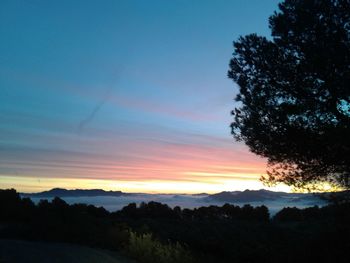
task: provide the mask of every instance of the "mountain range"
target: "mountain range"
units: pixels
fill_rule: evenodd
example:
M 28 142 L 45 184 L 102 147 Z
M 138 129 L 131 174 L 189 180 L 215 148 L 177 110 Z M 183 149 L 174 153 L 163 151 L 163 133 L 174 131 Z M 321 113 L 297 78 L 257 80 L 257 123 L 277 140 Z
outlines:
M 110 196 L 117 197 L 126 195 L 130 195 L 128 193 L 124 193 L 120 191 L 107 191 L 100 189 L 77 189 L 71 190 L 60 188 L 53 188 L 53 189 L 46 191 L 35 193 L 22 193 L 21 195 L 24 197 L 38 197 L 43 198 L 60 197 L 89 197 L 106 196 Z
M 295 200 L 301 199 L 314 198 L 315 196 L 319 196 L 319 194 L 307 193 L 295 193 L 277 192 L 261 189 L 259 190 L 246 190 L 244 191 L 222 192 L 215 194 L 209 195 L 208 198 L 214 200 L 224 202 L 252 202 L 269 201 L 280 200 L 278 199 L 292 200 L 297 201 Z
M 275 213 L 284 207 L 296 207 L 303 208 L 317 205 L 320 206 L 327 205 L 330 201 L 334 200 L 334 194 L 322 193 L 317 194 L 307 193 L 296 193 L 276 192 L 262 189 L 258 190 L 233 191 L 229 192 L 228 191 L 212 194 L 205 193 L 193 194 L 160 194 L 138 193 L 126 193 L 119 191 L 107 191 L 100 189 L 79 189 L 71 190 L 59 188 L 55 188 L 50 190 L 36 193 L 22 193 L 21 196 L 31 198 L 36 204 L 42 199 L 51 199 L 55 197 L 60 197 L 69 204 L 80 203 L 91 204 L 99 207 L 101 206 L 110 211 L 116 211 L 131 203 L 141 204 L 143 202 L 148 202 L 153 201 L 165 204 L 171 207 L 179 206 L 182 208 L 195 208 L 212 205 L 221 205 L 228 203 L 238 205 L 250 204 L 254 206 L 264 205 L 268 207 L 271 214 Z M 336 193 L 336 197 L 344 194 L 342 193 Z
M 282 199 L 288 200 L 292 200 L 297 201 L 297 199 L 303 199 L 311 197 L 313 198 L 318 194 L 304 193 L 295 193 L 277 192 L 261 189 L 260 190 L 256 190 L 234 191 L 230 192 L 226 191 L 214 194 L 208 194 L 204 193 L 198 194 L 192 194 L 174 195 L 174 197 L 183 196 L 191 196 L 199 198 L 203 198 L 207 202 L 213 201 L 224 202 L 253 202 L 270 201 Z M 100 189 L 77 189 L 71 190 L 60 188 L 53 188 L 53 189 L 46 191 L 35 193 L 22 193 L 21 195 L 25 197 L 45 198 L 60 197 L 62 198 L 67 197 L 114 197 L 144 195 L 153 195 L 151 194 L 129 193 L 125 193 L 121 191 L 107 191 Z

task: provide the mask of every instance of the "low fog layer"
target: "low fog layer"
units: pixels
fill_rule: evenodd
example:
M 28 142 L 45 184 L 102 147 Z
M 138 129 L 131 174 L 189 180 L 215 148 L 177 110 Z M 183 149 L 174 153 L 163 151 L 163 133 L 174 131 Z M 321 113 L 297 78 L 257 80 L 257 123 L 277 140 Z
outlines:
M 140 204 L 142 202 L 147 202 L 154 201 L 166 204 L 172 207 L 179 206 L 182 208 L 195 208 L 203 206 L 217 205 L 221 206 L 225 203 L 229 203 L 241 206 L 249 202 L 240 202 L 219 201 L 211 199 L 210 196 L 176 195 L 152 194 L 135 194 L 128 196 L 121 196 L 117 197 L 109 196 L 83 197 L 63 197 L 62 199 L 71 204 L 78 203 L 91 204 L 98 207 L 102 206 L 103 207 L 111 212 L 119 210 L 130 203 Z M 317 205 L 322 206 L 328 203 L 316 196 L 309 196 L 306 198 L 281 198 L 274 200 L 269 200 L 250 202 L 248 203 L 253 206 L 257 206 L 264 205 L 268 207 L 271 215 L 273 215 L 284 207 L 294 207 L 303 208 Z M 36 203 L 43 199 L 51 200 L 53 198 L 31 197 L 32 200 Z

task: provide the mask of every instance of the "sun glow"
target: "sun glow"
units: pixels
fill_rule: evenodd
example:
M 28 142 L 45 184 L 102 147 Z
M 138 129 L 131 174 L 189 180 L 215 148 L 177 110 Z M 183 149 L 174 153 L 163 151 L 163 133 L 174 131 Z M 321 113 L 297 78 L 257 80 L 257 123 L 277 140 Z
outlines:
M 90 189 L 119 190 L 125 192 L 161 193 L 187 193 L 191 194 L 204 192 L 209 193 L 215 193 L 223 191 L 230 191 L 250 189 L 256 190 L 264 188 L 275 191 L 284 191 L 289 192 L 290 188 L 286 186 L 282 185 L 271 188 L 267 188 L 255 178 L 249 179 L 234 179 L 230 178 L 217 180 L 209 179 L 206 181 L 183 181 L 161 180 L 140 180 L 136 181 L 116 180 L 107 180 L 74 178 L 45 178 L 1 176 L 0 181 L 1 188 L 14 188 L 21 192 L 37 192 L 47 190 L 56 187 L 70 189 Z

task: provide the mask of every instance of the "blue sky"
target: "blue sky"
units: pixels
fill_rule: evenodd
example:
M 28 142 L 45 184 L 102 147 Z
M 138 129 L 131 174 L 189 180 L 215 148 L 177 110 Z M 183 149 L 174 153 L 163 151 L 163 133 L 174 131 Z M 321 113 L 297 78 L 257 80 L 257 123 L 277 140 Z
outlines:
M 232 42 L 242 35 L 253 33 L 269 36 L 268 18 L 277 8 L 278 1 L 153 1 L 1 1 L 0 10 L 0 187 L 16 187 L 24 191 L 35 191 L 56 186 L 88 188 L 86 187 L 152 192 L 192 192 L 230 190 L 262 187 L 256 179 L 264 173 L 265 161 L 255 156 L 231 138 L 229 125 L 231 121 L 230 111 L 234 106 L 233 100 L 238 88 L 226 76 L 229 60 L 233 51 Z

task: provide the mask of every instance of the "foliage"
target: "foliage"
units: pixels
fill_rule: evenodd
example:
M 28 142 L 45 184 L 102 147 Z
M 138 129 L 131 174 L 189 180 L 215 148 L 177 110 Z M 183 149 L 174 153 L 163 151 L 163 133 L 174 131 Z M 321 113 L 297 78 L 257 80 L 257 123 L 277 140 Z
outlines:
M 164 244 L 154 238 L 151 233 L 142 234 L 138 234 L 131 231 L 130 234 L 129 243 L 127 247 L 127 252 L 134 257 L 142 262 L 149 263 L 189 263 L 194 261 L 188 250 L 187 250 L 177 242 L 174 244 Z
M 181 219 L 193 221 L 198 221 L 212 219 L 239 220 L 256 221 L 263 222 L 269 220 L 269 212 L 266 206 L 262 205 L 262 206 L 253 207 L 247 204 L 241 207 L 226 203 L 222 207 L 211 205 L 207 207 L 201 207 L 192 209 L 181 209 L 179 206 L 172 209 L 167 205 L 152 201 L 148 203 L 143 203 L 138 207 L 134 202 L 124 207 L 119 211 L 113 213 L 116 217 L 127 218 L 150 218 L 154 219 L 158 218 L 173 219 Z
M 233 112 L 232 132 L 236 139 L 244 141 L 253 152 L 268 159 L 268 176 L 262 178 L 264 182 L 272 184 L 282 182 L 299 187 L 320 182 L 328 182 L 349 188 L 350 158 L 350 66 L 350 0 L 309 0 L 286 0 L 279 5 L 279 10 L 270 17 L 269 24 L 272 34 L 272 39 L 252 34 L 240 37 L 234 44 L 234 51 L 228 76 L 238 84 L 240 90 L 236 98 L 238 105 Z

